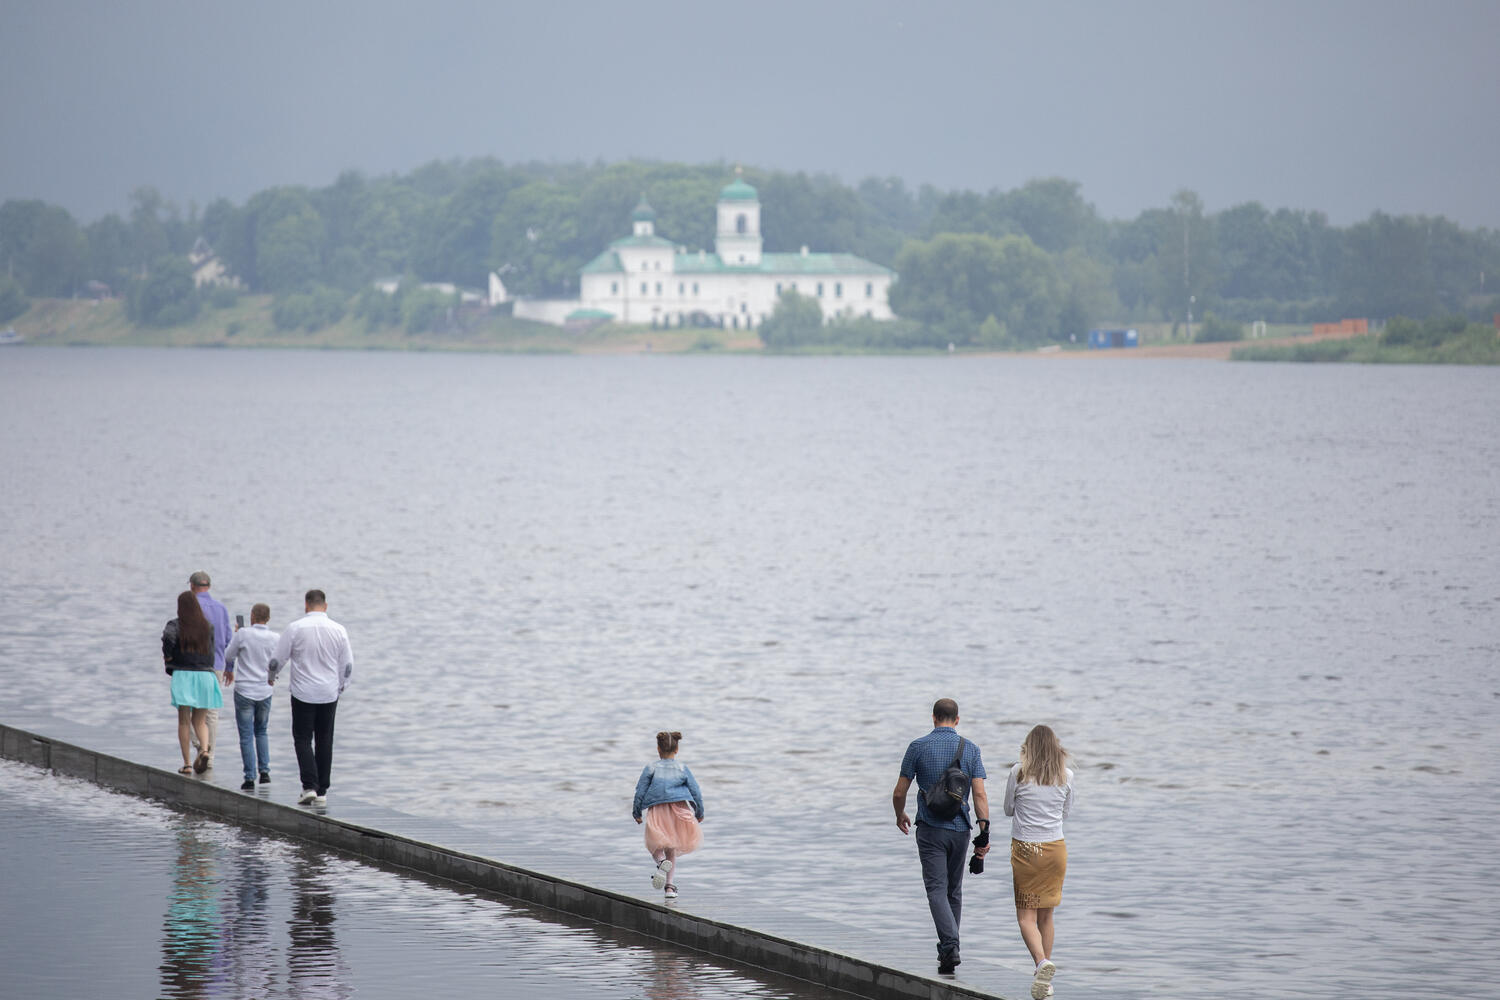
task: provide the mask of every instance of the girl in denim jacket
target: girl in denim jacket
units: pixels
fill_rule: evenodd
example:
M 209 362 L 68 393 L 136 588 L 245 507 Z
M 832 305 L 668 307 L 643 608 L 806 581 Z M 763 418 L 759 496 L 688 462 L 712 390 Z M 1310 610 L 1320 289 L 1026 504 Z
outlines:
M 676 759 L 681 732 L 659 732 L 656 737 L 659 759 L 645 766 L 637 783 L 632 808 L 632 816 L 638 824 L 644 823 L 645 845 L 656 865 L 651 881 L 654 888 L 664 889 L 666 899 L 676 899 L 678 892 L 673 879 L 679 857 L 697 849 L 702 843 L 701 823 L 704 818 L 704 805 L 700 789 L 690 770 Z

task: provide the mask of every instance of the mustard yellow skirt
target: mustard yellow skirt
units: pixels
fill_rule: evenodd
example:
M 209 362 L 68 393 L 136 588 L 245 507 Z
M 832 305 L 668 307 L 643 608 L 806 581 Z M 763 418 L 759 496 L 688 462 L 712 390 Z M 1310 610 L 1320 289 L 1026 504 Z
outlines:
M 1059 906 L 1067 862 L 1067 852 L 1065 841 L 1061 839 L 1045 843 L 1033 843 L 1013 840 L 1011 842 L 1011 864 L 1013 875 L 1015 905 L 1019 908 L 1050 908 Z

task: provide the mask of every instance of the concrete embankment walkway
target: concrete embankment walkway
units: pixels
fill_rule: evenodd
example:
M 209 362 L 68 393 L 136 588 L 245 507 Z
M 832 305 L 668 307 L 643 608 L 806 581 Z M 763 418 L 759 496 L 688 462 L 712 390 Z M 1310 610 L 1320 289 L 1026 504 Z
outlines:
M 237 746 L 221 753 L 219 767 L 202 776 L 185 776 L 141 761 L 174 761 L 177 755 L 167 720 L 159 746 L 106 730 L 24 711 L 7 710 L 0 726 L 0 756 L 241 824 L 304 840 L 322 847 L 496 893 L 641 934 L 711 956 L 875 1000 L 999 998 L 1002 983 L 1012 996 L 1022 994 L 1030 980 L 1019 968 L 981 960 L 965 961 L 958 977 L 938 977 L 929 939 L 906 941 L 744 899 L 700 899 L 664 904 L 655 892 L 648 897 L 603 887 L 609 877 L 538 847 L 510 842 L 505 837 L 334 795 L 324 809 L 296 806 L 296 780 L 283 768 L 286 779 L 241 792 Z M 923 905 L 915 885 L 910 887 L 913 907 Z M 994 915 L 1010 931 L 1009 913 Z

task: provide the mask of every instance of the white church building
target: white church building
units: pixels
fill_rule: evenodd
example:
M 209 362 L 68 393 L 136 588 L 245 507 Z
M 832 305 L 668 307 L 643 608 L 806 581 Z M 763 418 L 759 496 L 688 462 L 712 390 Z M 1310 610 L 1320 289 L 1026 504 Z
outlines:
M 896 272 L 852 254 L 825 252 L 765 252 L 760 231 L 761 207 L 756 189 L 738 177 L 719 192 L 715 252 L 690 251 L 655 233 L 655 213 L 643 199 L 632 214 L 633 233 L 617 240 L 581 269 L 580 296 L 577 300 L 517 300 L 515 316 L 554 323 L 607 318 L 624 323 L 662 326 L 715 325 L 736 329 L 754 329 L 770 316 L 782 292 L 795 291 L 820 303 L 825 320 L 841 316 L 892 320 L 887 294 Z

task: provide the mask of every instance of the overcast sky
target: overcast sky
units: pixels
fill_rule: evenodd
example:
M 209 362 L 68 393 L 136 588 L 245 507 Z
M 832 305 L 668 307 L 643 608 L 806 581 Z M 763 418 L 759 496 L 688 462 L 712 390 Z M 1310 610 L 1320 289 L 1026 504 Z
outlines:
M 1126 219 L 1191 187 L 1213 212 L 1244 201 L 1325 211 L 1339 225 L 1383 212 L 1443 214 L 1467 226 L 1500 224 L 1500 0 L 1342 0 L 991 2 L 545 0 L 537 3 L 386 0 L 228 3 L 209 0 L 0 0 L 0 198 L 35 197 L 62 204 L 85 221 L 125 207 L 132 188 L 149 183 L 180 204 L 246 196 L 276 183 L 327 184 L 348 167 L 379 175 L 440 159 L 489 155 L 508 161 L 642 158 L 694 162 L 725 161 L 838 175 L 849 183 L 874 174 L 950 188 L 1008 189 L 1041 175 L 1074 178 L 1105 217 Z

